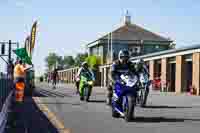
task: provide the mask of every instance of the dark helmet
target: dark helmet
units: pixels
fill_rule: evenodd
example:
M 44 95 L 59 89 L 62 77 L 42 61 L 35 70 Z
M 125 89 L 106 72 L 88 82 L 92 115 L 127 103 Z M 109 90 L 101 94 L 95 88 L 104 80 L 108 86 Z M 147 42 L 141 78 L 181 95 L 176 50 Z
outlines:
M 125 58 L 124 57 L 128 59 L 129 59 L 129 51 L 124 49 L 125 50 L 120 50 L 119 54 L 118 55 L 118 59 L 121 60 L 123 59 L 121 58 Z
M 85 61 L 80 65 L 83 67 L 88 67 L 89 66 L 87 62 Z

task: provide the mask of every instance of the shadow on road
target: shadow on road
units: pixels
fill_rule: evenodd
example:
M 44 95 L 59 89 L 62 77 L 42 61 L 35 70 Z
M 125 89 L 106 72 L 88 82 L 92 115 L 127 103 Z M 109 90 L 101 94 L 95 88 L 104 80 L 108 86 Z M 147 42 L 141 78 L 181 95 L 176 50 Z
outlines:
M 200 123 L 200 119 L 191 119 L 177 118 L 173 118 L 159 117 L 136 117 L 136 118 L 131 121 L 131 122 L 135 122 L 148 123 L 153 123 L 168 122 L 177 122 L 192 121 L 199 121 Z
M 186 107 L 182 106 L 170 106 L 164 105 L 160 105 L 156 106 L 158 105 L 154 106 L 156 105 L 150 105 L 152 106 L 147 106 L 143 107 L 146 108 L 159 109 L 166 109 L 164 108 L 168 109 L 172 108 L 170 109 L 183 108 L 191 108 L 193 107 L 188 107 L 184 106 Z
M 14 118 L 16 119 L 13 119 L 14 112 L 9 113 L 9 120 L 7 124 L 8 125 L 6 130 L 5 133 L 59 133 L 59 132 L 51 123 L 44 114 L 37 106 L 35 102 L 34 102 L 32 98 L 27 98 L 25 103 L 23 105 L 19 112 L 17 114 L 17 120 L 15 116 Z M 14 111 L 13 109 L 12 111 Z M 15 123 L 17 124 L 14 124 Z
M 107 101 L 103 100 L 89 100 L 89 102 L 94 103 L 105 103 Z

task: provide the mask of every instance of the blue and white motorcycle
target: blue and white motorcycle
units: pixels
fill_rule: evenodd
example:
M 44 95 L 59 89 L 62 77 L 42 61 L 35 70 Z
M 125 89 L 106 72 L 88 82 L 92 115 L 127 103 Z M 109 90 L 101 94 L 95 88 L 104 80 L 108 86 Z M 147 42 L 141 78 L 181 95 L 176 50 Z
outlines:
M 132 74 L 133 73 L 128 73 L 126 74 L 122 74 L 120 77 L 119 81 L 116 82 L 114 86 L 115 87 L 114 90 L 112 101 L 112 116 L 115 117 L 120 117 L 121 114 L 122 118 L 123 116 L 126 122 L 130 121 L 133 117 L 134 119 L 134 109 L 136 104 L 137 92 L 137 86 L 138 80 L 137 76 Z
M 149 79 L 147 74 L 143 73 L 139 73 L 139 87 L 137 99 L 137 104 L 138 104 L 142 107 L 146 106 L 146 104 L 149 92 L 149 87 L 151 83 L 151 81 Z

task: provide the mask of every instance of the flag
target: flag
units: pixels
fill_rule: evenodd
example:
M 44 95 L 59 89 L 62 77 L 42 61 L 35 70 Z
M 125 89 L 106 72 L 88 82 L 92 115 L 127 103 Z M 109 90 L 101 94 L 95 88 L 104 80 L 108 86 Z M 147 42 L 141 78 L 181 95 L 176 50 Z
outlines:
M 35 45 L 36 35 L 37 21 L 35 21 L 32 27 L 31 32 L 31 39 L 30 37 L 31 41 L 30 39 L 31 51 L 31 56 Z
M 32 62 L 30 57 L 29 57 L 27 52 L 25 48 L 19 48 L 15 50 L 12 51 L 23 61 L 23 62 L 28 64 L 31 65 L 32 65 Z
M 30 36 L 28 36 L 25 41 L 25 48 L 29 57 L 31 58 L 31 51 L 30 40 Z

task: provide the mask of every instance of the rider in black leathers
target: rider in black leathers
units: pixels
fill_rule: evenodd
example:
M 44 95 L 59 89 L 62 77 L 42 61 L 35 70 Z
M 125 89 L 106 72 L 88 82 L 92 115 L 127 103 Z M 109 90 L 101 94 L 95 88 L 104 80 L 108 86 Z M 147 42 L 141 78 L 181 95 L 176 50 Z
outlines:
M 149 74 L 148 69 L 143 59 L 140 59 L 138 60 L 134 63 L 130 62 L 129 60 L 130 56 L 129 58 L 129 52 L 126 50 L 122 50 L 119 52 L 118 59 L 118 60 L 113 63 L 111 69 L 110 79 L 109 83 L 110 83 L 107 88 L 108 93 L 107 94 L 107 104 L 110 105 L 111 105 L 111 101 L 113 93 L 114 86 L 115 82 L 119 79 L 119 77 L 123 72 L 130 71 L 137 75 L 139 78 L 139 73 L 146 73 L 148 76 L 149 78 Z M 147 88 L 148 90 L 149 92 L 149 88 Z
M 134 66 L 137 74 L 142 73 L 144 73 L 148 75 L 148 78 L 150 76 L 149 73 L 148 69 L 143 59 L 140 59 L 136 61 Z
M 107 105 L 108 103 L 110 106 L 111 102 L 112 96 L 115 82 L 118 80 L 119 80 L 121 74 L 125 73 L 123 72 L 129 72 L 127 71 L 135 73 L 135 68 L 133 63 L 129 61 L 129 52 L 126 50 L 121 50 L 118 55 L 118 60 L 113 63 L 111 69 L 111 81 L 107 89 L 108 89 L 107 101 Z

